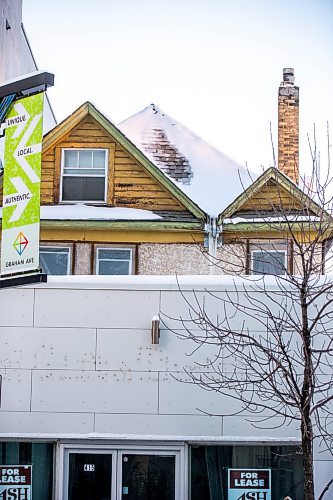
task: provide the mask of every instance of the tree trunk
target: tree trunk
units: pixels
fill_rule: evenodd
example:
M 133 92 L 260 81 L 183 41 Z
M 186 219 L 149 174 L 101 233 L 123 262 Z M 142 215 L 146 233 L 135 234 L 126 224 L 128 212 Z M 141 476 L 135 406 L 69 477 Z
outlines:
M 305 500 L 314 500 L 314 484 L 313 461 L 313 432 L 311 420 L 310 416 L 306 415 L 307 411 L 304 411 L 303 418 L 301 426 L 302 442 L 303 459 L 304 481 L 304 486 Z
M 306 287 L 302 287 L 301 292 L 302 326 L 304 365 L 303 380 L 301 398 L 301 433 L 303 457 L 304 481 L 304 486 L 305 500 L 314 500 L 314 482 L 313 459 L 313 430 L 311 416 L 310 412 L 312 404 L 313 388 L 313 371 L 311 345 L 311 334 L 308 327 L 308 309 Z

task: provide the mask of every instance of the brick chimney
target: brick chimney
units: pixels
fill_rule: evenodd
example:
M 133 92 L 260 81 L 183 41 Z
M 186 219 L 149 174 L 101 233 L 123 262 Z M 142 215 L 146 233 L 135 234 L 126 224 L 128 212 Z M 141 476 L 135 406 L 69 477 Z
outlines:
M 278 95 L 278 169 L 286 175 L 297 184 L 299 183 L 299 87 L 294 85 L 294 68 L 283 68 L 283 80 L 280 85 Z

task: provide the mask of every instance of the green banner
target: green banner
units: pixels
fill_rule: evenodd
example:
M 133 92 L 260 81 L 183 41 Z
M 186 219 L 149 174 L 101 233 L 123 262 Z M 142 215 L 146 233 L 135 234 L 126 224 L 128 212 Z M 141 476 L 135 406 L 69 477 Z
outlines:
M 44 92 L 15 101 L 6 119 L 5 126 L 4 171 L 3 196 L 2 226 L 1 275 L 6 275 L 26 271 L 36 271 L 39 267 L 39 240 L 40 206 L 41 151 L 42 147 L 42 131 Z

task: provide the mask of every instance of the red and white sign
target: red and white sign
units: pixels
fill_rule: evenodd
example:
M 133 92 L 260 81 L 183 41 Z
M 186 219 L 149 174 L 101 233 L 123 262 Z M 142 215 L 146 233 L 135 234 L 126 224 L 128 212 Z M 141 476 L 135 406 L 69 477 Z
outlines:
M 228 469 L 228 500 L 271 500 L 271 469 Z
M 0 466 L 0 500 L 32 500 L 32 465 L 7 465 L 5 466 Z

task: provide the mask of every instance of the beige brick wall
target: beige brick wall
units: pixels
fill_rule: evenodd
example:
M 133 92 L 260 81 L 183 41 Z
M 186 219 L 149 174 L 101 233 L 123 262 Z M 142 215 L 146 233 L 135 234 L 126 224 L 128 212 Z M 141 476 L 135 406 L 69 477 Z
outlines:
M 77 243 L 76 246 L 75 258 L 74 275 L 91 275 L 91 259 L 92 245 L 89 243 Z
M 247 251 L 245 243 L 240 242 L 236 244 L 227 244 L 218 249 L 217 256 L 219 264 L 218 265 L 220 271 L 215 274 L 225 274 L 238 275 L 245 274 L 246 272 Z
M 218 251 L 217 259 L 210 258 L 206 250 L 201 246 L 193 244 L 141 244 L 138 249 L 138 274 L 156 275 L 189 274 L 197 275 L 208 274 L 241 274 L 245 272 L 246 262 L 246 254 L 245 247 L 240 244 L 234 244 L 226 245 Z
M 322 274 L 322 244 L 317 244 L 314 250 L 313 259 L 312 259 L 309 246 L 308 251 L 304 244 L 303 247 L 302 253 L 304 252 L 305 261 L 310 262 L 308 261 L 312 260 L 312 274 Z M 300 252 L 294 244 L 293 257 L 293 275 L 302 275 L 303 273 L 302 257 L 300 254 Z M 331 269 L 326 269 L 326 272 L 331 272 Z

